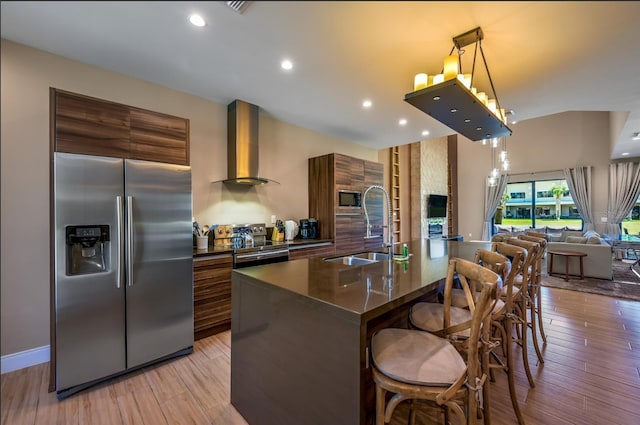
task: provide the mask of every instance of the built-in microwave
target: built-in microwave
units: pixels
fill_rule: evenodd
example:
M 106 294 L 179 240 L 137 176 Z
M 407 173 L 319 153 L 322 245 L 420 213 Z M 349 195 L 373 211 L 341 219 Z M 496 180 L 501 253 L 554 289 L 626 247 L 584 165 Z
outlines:
M 338 190 L 338 207 L 345 208 L 360 208 L 362 207 L 361 203 L 362 199 L 362 193 L 358 191 Z

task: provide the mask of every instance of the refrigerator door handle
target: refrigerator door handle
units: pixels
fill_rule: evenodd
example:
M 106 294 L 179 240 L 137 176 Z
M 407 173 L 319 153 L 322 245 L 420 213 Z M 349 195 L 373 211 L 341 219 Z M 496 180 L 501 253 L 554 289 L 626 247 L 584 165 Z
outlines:
M 122 266 L 124 258 L 122 254 L 123 232 L 123 203 L 122 196 L 116 196 L 117 212 L 116 210 L 117 218 L 117 233 L 118 237 L 117 252 L 117 272 L 116 285 L 119 290 L 121 288 L 122 272 Z
M 126 252 L 127 274 L 128 286 L 133 286 L 133 263 L 132 258 L 134 246 L 133 245 L 133 213 L 132 211 L 133 197 L 128 195 L 127 200 L 127 214 L 128 218 L 127 223 L 127 248 Z

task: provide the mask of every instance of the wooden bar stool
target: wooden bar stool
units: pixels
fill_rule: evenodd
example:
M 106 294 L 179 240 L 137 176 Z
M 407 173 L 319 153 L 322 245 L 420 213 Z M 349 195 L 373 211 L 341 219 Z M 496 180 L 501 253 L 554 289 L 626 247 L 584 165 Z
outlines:
M 513 300 L 523 296 L 518 287 L 514 287 L 514 281 L 521 271 L 527 252 L 524 248 L 504 243 L 492 243 L 492 250 L 478 249 L 475 254 L 474 262 L 492 270 L 500 276 L 503 282 L 497 293 L 497 298 L 489 318 L 489 322 L 483 325 L 483 343 L 481 347 L 483 371 L 494 381 L 493 373 L 494 369 L 502 369 L 507 373 L 511 402 L 519 424 L 524 425 L 525 422 L 517 400 L 515 382 L 515 369 L 513 364 L 512 343 L 519 343 L 524 342 L 523 359 L 529 382 L 533 382 L 528 363 L 526 344 L 526 339 L 515 338 L 513 334 L 513 327 L 518 326 L 517 335 L 526 335 L 525 325 L 519 312 L 515 309 Z M 454 288 L 452 292 L 452 305 L 464 308 L 468 306 L 468 294 L 462 290 Z M 485 419 L 485 423 L 490 424 L 490 402 L 489 386 L 485 386 Z M 498 345 L 502 345 L 503 361 L 496 353 L 494 348 Z M 475 291 L 472 282 L 471 291 Z
M 418 303 L 411 307 L 409 321 L 411 327 L 437 334 L 442 333 L 442 320 L 444 304 L 438 303 Z M 452 288 L 450 296 L 451 300 L 451 315 L 457 324 L 470 315 L 470 311 L 480 293 L 476 281 L 470 280 L 467 285 L 461 284 L 462 288 Z M 496 273 L 500 278 L 495 298 L 492 302 L 492 311 L 502 304 L 499 294 L 510 267 L 510 261 L 504 256 L 486 249 L 478 249 L 475 254 L 473 262 Z M 489 372 L 490 353 L 499 343 L 491 341 L 491 314 L 482 326 L 482 343 L 480 347 L 481 364 L 485 373 Z M 491 424 L 490 413 L 490 386 L 486 384 L 483 388 L 484 410 L 484 421 L 487 425 Z M 456 333 L 455 338 L 459 341 L 463 341 L 469 335 Z
M 519 287 L 523 293 L 522 301 L 515 302 L 515 305 L 521 310 L 522 318 L 526 324 L 526 328 L 531 329 L 533 345 L 540 363 L 544 363 L 544 359 L 538 343 L 537 334 L 537 326 L 535 312 L 535 304 L 532 292 L 534 291 L 533 286 L 535 282 L 535 276 L 536 262 L 541 252 L 541 248 L 539 243 L 516 238 L 510 238 L 506 243 L 518 246 L 527 250 L 527 256 L 524 261 L 522 272 L 515 279 L 514 284 Z M 526 335 L 522 335 L 522 340 L 526 340 Z M 530 314 L 526 314 L 528 310 Z
M 490 270 L 467 260 L 455 258 L 450 260 L 445 284 L 444 303 L 440 305 L 442 313 L 439 317 L 439 332 L 433 333 L 418 330 L 387 328 L 374 334 L 371 341 L 372 369 L 376 390 L 376 425 L 382 425 L 390 421 L 394 410 L 404 400 L 412 400 L 410 419 L 411 424 L 415 423 L 415 409 L 423 403 L 443 409 L 447 423 L 451 414 L 467 424 L 476 424 L 483 407 L 478 393 L 483 391 L 487 375 L 482 372 L 479 352 L 482 342 L 482 324 L 489 316 L 495 298 L 500 277 Z M 455 273 L 458 277 L 462 286 L 470 289 L 469 284 L 472 280 L 481 294 L 470 304 L 466 321 L 458 322 L 452 317 L 451 294 Z M 462 333 L 468 336 L 461 342 L 456 336 Z M 387 393 L 393 393 L 392 397 L 387 401 Z
M 524 368 L 531 387 L 535 386 L 529 367 L 526 336 L 526 324 L 516 307 L 517 302 L 522 303 L 523 291 L 514 285 L 515 278 L 521 273 L 528 252 L 523 248 L 505 243 L 492 243 L 492 250 L 511 260 L 511 267 L 500 294 L 502 304 L 493 309 L 491 316 L 492 336 L 500 341 L 503 348 L 504 361 L 498 358 L 495 351 L 490 351 L 494 362 L 488 361 L 490 375 L 493 382 L 493 369 L 500 368 L 507 373 L 510 396 L 513 409 L 520 425 L 525 425 L 524 418 L 520 409 L 516 394 L 514 361 L 512 352 L 514 343 L 521 344 Z M 514 326 L 516 331 L 514 336 Z
M 538 324 L 538 328 L 543 341 L 546 345 L 547 339 L 544 330 L 542 315 L 542 304 L 541 295 L 543 260 L 546 254 L 547 241 L 546 238 L 542 238 L 535 236 L 531 233 L 518 236 L 519 239 L 540 243 L 540 251 L 536 260 L 536 267 L 535 278 L 532 290 L 534 303 L 532 313 L 535 314 Z

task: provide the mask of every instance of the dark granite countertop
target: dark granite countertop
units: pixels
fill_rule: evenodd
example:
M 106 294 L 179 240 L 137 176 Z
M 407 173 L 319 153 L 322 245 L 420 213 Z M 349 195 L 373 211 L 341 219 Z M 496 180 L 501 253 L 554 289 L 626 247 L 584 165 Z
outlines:
M 333 240 L 329 239 L 295 239 L 291 241 L 287 241 L 273 242 L 274 245 L 288 245 L 291 249 L 302 248 L 306 246 L 311 246 L 323 243 L 333 243 Z M 229 246 L 219 246 L 209 245 L 207 249 L 193 249 L 193 254 L 194 258 L 221 254 L 229 254 L 233 253 L 233 249 Z
M 472 260 L 478 248 L 490 248 L 490 242 L 462 242 L 425 239 L 408 242 L 410 257 L 406 262 L 393 261 L 390 274 L 388 261 L 382 261 L 362 266 L 350 266 L 339 263 L 325 261 L 319 258 L 301 259 L 234 270 L 233 274 L 241 274 L 258 283 L 267 284 L 303 295 L 324 305 L 338 308 L 339 312 L 355 319 L 366 320 L 370 317 L 425 294 L 430 291 L 445 278 L 450 257 L 459 257 Z M 401 250 L 401 246 L 397 246 L 396 251 Z

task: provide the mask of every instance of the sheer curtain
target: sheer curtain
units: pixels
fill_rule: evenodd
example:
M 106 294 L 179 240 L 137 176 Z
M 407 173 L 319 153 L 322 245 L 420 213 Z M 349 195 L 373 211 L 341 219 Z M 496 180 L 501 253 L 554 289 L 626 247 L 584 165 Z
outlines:
M 483 240 L 487 241 L 491 239 L 491 229 L 492 225 L 491 221 L 494 216 L 507 185 L 508 179 L 508 175 L 501 175 L 496 185 L 492 187 L 486 187 L 485 198 L 485 206 L 482 239 Z
M 637 199 L 640 194 L 640 163 L 636 162 L 625 162 L 621 163 L 610 164 L 610 170 L 609 193 L 607 219 L 607 223 L 605 227 L 605 234 L 613 236 L 620 234 L 620 224 L 622 220 L 631 210 Z
M 575 168 L 567 168 L 563 170 L 569 189 L 577 209 L 584 221 L 584 230 L 595 230 L 593 216 L 591 208 L 591 167 L 577 167 Z

